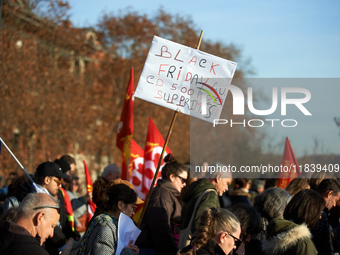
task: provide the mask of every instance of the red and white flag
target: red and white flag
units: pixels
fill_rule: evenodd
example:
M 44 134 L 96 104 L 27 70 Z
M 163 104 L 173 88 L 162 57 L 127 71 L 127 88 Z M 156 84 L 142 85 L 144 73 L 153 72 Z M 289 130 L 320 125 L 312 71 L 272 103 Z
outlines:
M 86 183 L 87 191 L 89 194 L 93 192 L 93 188 L 92 181 L 91 177 L 86 164 L 85 160 L 83 161 L 84 165 L 86 179 Z M 88 203 L 87 201 L 87 206 L 88 216 L 87 223 L 91 220 L 92 216 L 93 216 L 96 209 L 96 207 L 95 203 L 91 200 Z
M 284 189 L 286 188 L 290 181 L 301 174 L 300 169 L 293 150 L 289 140 L 287 136 L 286 138 L 284 152 L 282 162 L 282 169 L 280 172 L 280 174 L 278 182 L 277 187 Z
M 133 110 L 134 104 L 134 100 L 133 96 L 134 92 L 134 71 L 132 67 L 131 69 L 130 78 L 125 96 L 124 103 L 119 124 L 118 125 L 116 142 L 116 146 L 122 151 L 122 180 L 129 180 L 130 178 L 128 172 L 128 168 L 127 164 L 130 157 L 131 147 L 131 141 L 133 133 L 134 125 Z
M 131 177 L 129 181 L 132 183 L 135 188 L 135 190 L 138 195 L 138 197 L 144 200 L 146 196 L 142 191 L 143 174 L 144 166 L 144 151 L 132 138 L 131 143 L 131 154 L 129 166 L 129 173 Z
M 149 118 L 149 124 L 146 142 L 144 152 L 144 163 L 143 182 L 143 186 L 142 190 L 144 194 L 148 194 L 151 185 L 153 180 L 153 178 L 157 168 L 164 144 L 164 140 L 162 136 L 157 128 L 153 122 L 151 118 Z M 161 166 L 157 178 L 161 177 L 161 170 L 164 164 L 164 160 L 162 160 Z M 171 153 L 170 149 L 167 147 L 165 151 L 163 159 L 167 154 Z

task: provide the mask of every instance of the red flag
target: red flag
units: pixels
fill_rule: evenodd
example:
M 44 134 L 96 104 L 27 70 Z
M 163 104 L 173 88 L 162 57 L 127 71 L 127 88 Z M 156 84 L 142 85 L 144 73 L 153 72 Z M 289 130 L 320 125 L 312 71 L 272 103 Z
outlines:
M 64 198 L 64 204 L 66 211 L 67 218 L 72 229 L 72 231 L 75 231 L 75 226 L 74 219 L 73 210 L 69 196 L 67 192 L 61 187 L 58 189 L 60 189 Z
M 144 152 L 144 163 L 143 186 L 143 190 L 142 188 L 143 193 L 148 194 L 152 181 L 158 165 L 159 159 L 161 155 L 164 144 L 164 140 L 162 136 L 157 128 L 153 122 L 151 118 L 149 118 L 149 124 L 146 142 Z M 161 170 L 164 164 L 163 159 L 160 168 L 157 179 L 161 176 Z M 167 154 L 171 153 L 170 149 L 167 147 L 164 154 L 164 158 Z
M 129 166 L 129 175 L 131 176 L 130 181 L 134 186 L 135 190 L 138 195 L 138 197 L 144 200 L 146 196 L 142 191 L 143 174 L 144 166 L 144 151 L 132 138 L 131 143 L 131 154 Z M 132 218 L 136 224 L 138 223 L 143 207 L 144 204 L 138 204 L 134 215 Z
M 145 195 L 142 191 L 143 174 L 144 166 L 144 151 L 132 138 L 131 143 L 131 154 L 129 166 L 129 175 L 131 176 L 130 180 L 130 184 L 131 182 L 135 188 L 136 192 L 138 195 L 138 197 L 144 200 L 145 199 Z
M 282 168 L 280 172 L 280 175 L 277 187 L 284 189 L 285 189 L 289 182 L 293 179 L 301 174 L 299 166 L 292 148 L 289 140 L 287 136 L 286 138 L 284 152 L 282 162 Z
M 93 188 L 92 181 L 91 177 L 86 164 L 85 160 L 83 161 L 84 165 L 86 180 L 87 191 L 89 194 L 93 192 Z M 94 214 L 96 207 L 95 203 L 92 200 L 88 202 L 87 201 L 88 215 L 87 223 L 89 222 Z
M 127 162 L 130 157 L 131 145 L 131 141 L 134 127 L 133 118 L 133 112 L 134 100 L 133 96 L 134 92 L 134 75 L 133 68 L 131 68 L 131 72 L 128 87 L 126 93 L 123 107 L 119 124 L 118 125 L 117 136 L 116 141 L 116 145 L 122 152 L 122 156 L 123 160 L 122 165 L 122 179 L 129 180 L 130 178 L 128 175 L 127 166 Z

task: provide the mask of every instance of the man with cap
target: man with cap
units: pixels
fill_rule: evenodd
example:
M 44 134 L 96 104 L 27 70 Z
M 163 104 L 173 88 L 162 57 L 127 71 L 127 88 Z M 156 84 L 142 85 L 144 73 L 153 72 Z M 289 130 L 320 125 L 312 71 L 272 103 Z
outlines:
M 63 197 L 58 196 L 59 190 L 61 186 L 61 178 L 70 178 L 70 176 L 66 175 L 58 164 L 53 162 L 48 161 L 40 164 L 37 168 L 35 174 L 37 187 L 47 192 L 54 197 L 59 198 L 60 202 L 60 220 L 58 225 L 55 229 L 55 233 L 53 237 L 48 239 L 45 244 L 45 248 L 50 254 L 55 255 L 59 254 L 59 249 L 66 244 L 66 240 L 71 237 L 75 239 L 79 239 L 79 234 L 72 231 L 72 229 L 68 221 Z
M 71 177 L 65 174 L 64 174 L 60 166 L 57 164 L 53 162 L 48 161 L 40 164 L 37 168 L 35 173 L 36 181 L 38 188 L 42 188 L 43 192 L 47 190 L 49 194 L 55 197 L 58 195 L 58 191 L 61 184 L 61 178 L 69 178 Z

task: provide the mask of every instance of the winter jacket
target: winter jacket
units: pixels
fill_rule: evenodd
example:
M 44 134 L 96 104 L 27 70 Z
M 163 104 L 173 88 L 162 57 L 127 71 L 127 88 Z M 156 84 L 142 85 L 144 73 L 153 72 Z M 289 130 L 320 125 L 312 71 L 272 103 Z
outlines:
M 298 225 L 290 221 L 283 219 L 273 219 L 269 224 L 267 228 L 267 239 L 262 242 L 262 247 L 264 254 L 273 255 L 316 255 L 317 251 L 313 242 L 311 239 L 311 234 L 308 228 L 305 224 Z
M 178 199 L 181 193 L 167 180 L 159 179 L 157 183 L 157 187 L 155 187 L 152 193 L 140 227 L 141 231 L 142 231 L 135 244 L 139 247 L 152 248 L 156 248 L 159 254 L 168 254 L 172 255 L 177 253 L 178 248 L 173 233 L 174 227 L 180 223 L 181 213 L 182 206 Z
M 183 203 L 181 225 L 182 229 L 185 229 L 188 225 L 193 212 L 194 207 L 197 200 L 201 193 L 208 189 L 212 189 L 216 190 L 215 186 L 210 182 L 206 179 L 201 179 L 194 182 L 189 186 L 184 194 L 183 193 L 182 199 Z M 194 233 L 197 228 L 199 221 L 201 215 L 204 210 L 208 208 L 214 208 L 219 209 L 220 207 L 217 191 L 215 192 L 210 192 L 205 195 L 202 199 L 197 208 L 194 218 L 192 226 L 192 233 Z
M 48 255 L 48 253 L 45 249 L 41 247 L 37 239 L 30 234 L 26 229 L 21 226 L 11 222 L 5 221 L 0 226 L 0 255 L 24 255 L 28 254 L 43 255 Z
M 313 235 L 312 239 L 317 249 L 318 253 L 318 255 L 332 255 L 333 253 L 332 248 L 331 233 L 330 226 L 327 215 L 327 209 L 325 209 L 322 214 L 317 226 L 315 228 L 311 229 L 312 237 Z
M 106 214 L 101 214 L 96 217 L 93 220 L 86 231 L 80 245 L 79 255 L 91 254 L 92 255 L 114 255 L 116 252 L 118 241 L 118 220 L 114 217 L 110 216 Z M 124 248 L 121 253 L 123 255 L 135 255 L 134 251 L 128 248 Z

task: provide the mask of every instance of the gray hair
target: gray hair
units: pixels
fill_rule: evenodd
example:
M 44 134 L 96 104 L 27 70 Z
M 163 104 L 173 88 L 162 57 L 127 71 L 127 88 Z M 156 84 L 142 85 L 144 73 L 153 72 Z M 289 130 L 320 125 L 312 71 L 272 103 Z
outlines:
M 23 200 L 20 204 L 18 210 L 18 217 L 23 218 L 29 218 L 36 214 L 37 212 L 44 211 L 44 209 L 48 209 L 51 210 L 51 208 L 44 208 L 36 210 L 33 209 L 35 208 L 45 206 L 59 206 L 59 201 L 55 198 L 47 194 L 41 193 L 29 193 Z
M 106 178 L 105 177 L 110 174 L 121 173 L 121 170 L 117 164 L 113 163 L 108 165 L 104 168 L 104 169 L 101 175 L 101 177 L 102 177 Z
M 263 192 L 255 197 L 254 203 L 254 207 L 260 212 L 261 216 L 265 218 L 269 221 L 275 218 L 278 218 L 283 219 L 283 214 L 286 206 L 292 198 L 287 191 L 280 188 L 275 187 L 273 188 L 269 188 L 267 189 Z

